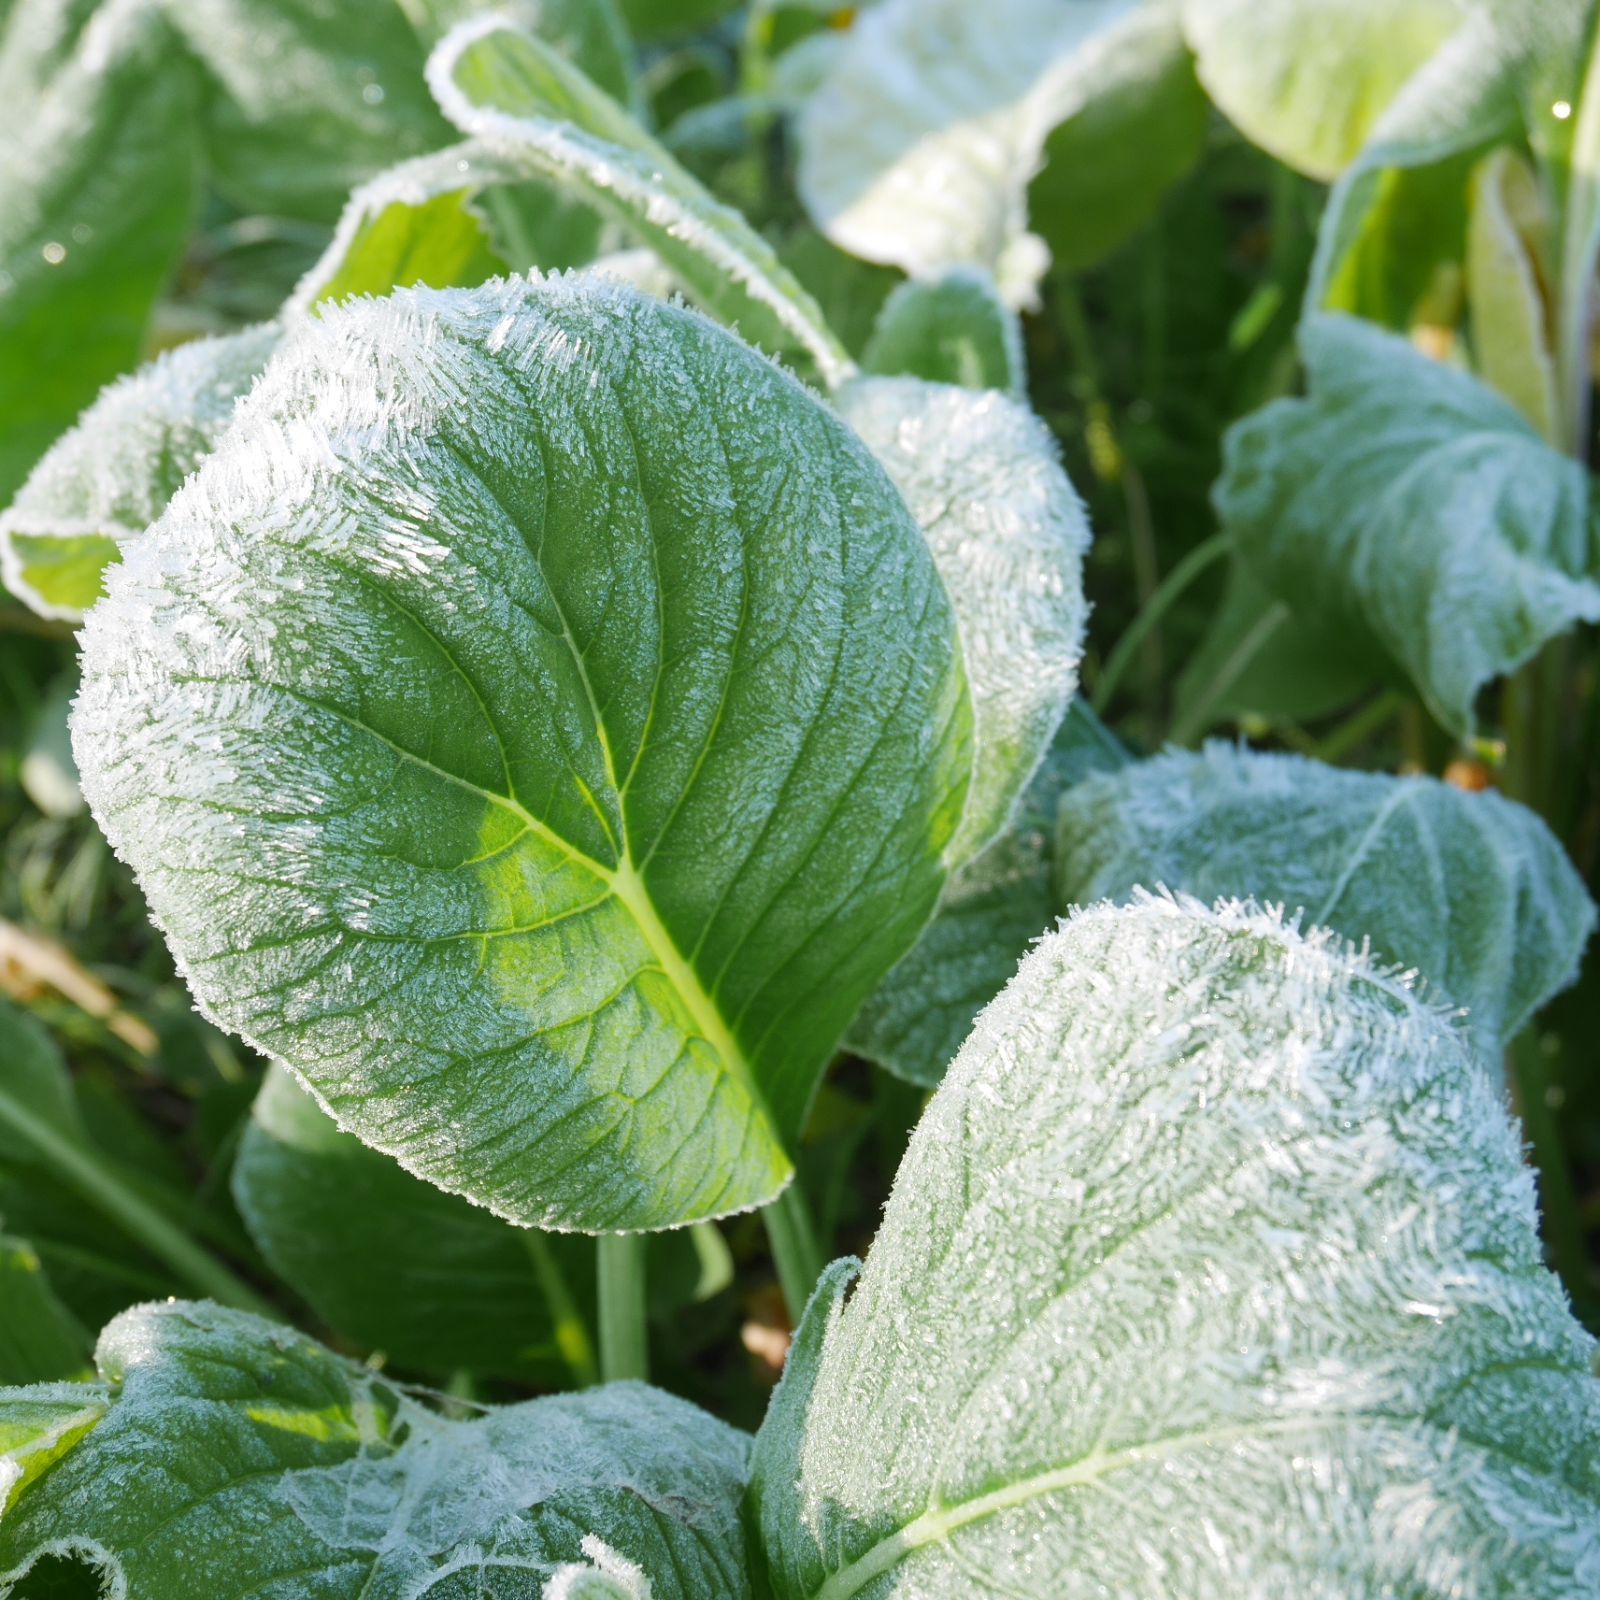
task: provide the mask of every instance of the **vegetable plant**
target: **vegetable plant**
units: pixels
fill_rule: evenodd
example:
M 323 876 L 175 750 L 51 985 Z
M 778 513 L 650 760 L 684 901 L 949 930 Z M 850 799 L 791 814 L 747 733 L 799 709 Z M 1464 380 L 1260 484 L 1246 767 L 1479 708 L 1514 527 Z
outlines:
M 880 0 L 855 14 L 794 0 L 304 6 L 293 0 L 14 0 L 1 8 L 0 535 L 6 876 L 0 926 L 0 1599 L 785 1600 L 1273 1596 L 1579 1599 L 1600 1590 L 1600 1111 L 1587 1067 L 1599 826 L 1593 384 L 1600 185 L 1600 12 L 1580 1 Z

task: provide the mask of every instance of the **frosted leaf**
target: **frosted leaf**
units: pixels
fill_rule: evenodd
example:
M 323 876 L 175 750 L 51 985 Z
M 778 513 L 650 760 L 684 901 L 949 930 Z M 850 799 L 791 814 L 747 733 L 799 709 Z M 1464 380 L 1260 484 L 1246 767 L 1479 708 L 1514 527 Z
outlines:
M 462 24 L 448 35 L 429 60 L 428 77 L 443 111 L 458 128 L 504 159 L 523 162 L 529 175 L 547 178 L 582 196 L 652 249 L 699 302 L 724 321 L 736 323 L 747 339 L 773 348 L 802 350 L 830 385 L 851 374 L 852 363 L 811 298 L 741 215 L 720 203 L 625 111 L 568 62 L 531 35 L 492 17 Z
M 552 1575 L 543 1592 L 542 1600 L 653 1600 L 653 1589 L 647 1577 L 637 1565 L 620 1556 L 593 1535 L 586 1535 L 582 1542 L 585 1563 L 564 1565 Z
M 889 376 L 904 375 L 971 388 L 1002 390 L 1020 399 L 1026 398 L 1026 374 L 1020 322 L 1000 299 L 992 280 L 979 269 L 956 267 L 934 278 L 912 280 L 897 286 L 885 301 L 861 358 L 864 369 L 873 374 Z
M 88 799 L 109 838 L 131 863 L 200 1005 L 212 1018 L 291 1066 L 342 1126 L 431 1181 L 523 1224 L 592 1230 L 665 1226 L 763 1203 L 782 1187 L 815 1079 L 855 1009 L 932 913 L 969 777 L 969 714 L 951 610 L 924 542 L 889 481 L 849 430 L 798 384 L 706 319 L 608 284 L 573 279 L 398 294 L 327 309 L 280 352 L 219 448 L 132 552 L 87 623 L 73 742 Z
M 25 1483 L 0 1525 L 0 1597 L 43 1554 L 66 1545 L 92 1551 L 119 1574 L 127 1600 L 232 1600 L 268 1594 L 339 1600 L 478 1600 L 491 1592 L 511 1600 L 538 1600 L 553 1574 L 604 1551 L 613 1571 L 639 1574 L 626 1600 L 749 1600 L 739 1508 L 749 1440 L 694 1406 L 640 1384 L 619 1384 L 485 1411 L 465 1422 L 442 1417 L 399 1388 L 286 1327 L 206 1304 L 170 1302 L 126 1311 L 101 1334 L 96 1360 L 109 1391 L 86 1385 L 0 1391 L 0 1441 L 10 1417 L 75 1402 L 99 1419 L 69 1447 L 58 1446 L 49 1472 Z
M 1247 137 L 1284 162 L 1318 179 L 1333 180 L 1357 156 L 1387 107 L 1408 80 L 1462 24 L 1467 9 L 1461 0 L 1218 0 L 1180 0 L 1184 30 L 1196 54 L 1199 77 L 1215 102 Z
M 1062 795 L 1092 771 L 1117 769 L 1130 758 L 1079 699 L 1073 703 L 1052 747 L 1023 796 L 1004 834 L 949 877 L 936 914 L 914 947 L 879 984 L 855 1016 L 845 1038 L 846 1048 L 905 1080 L 926 1087 L 936 1086 L 971 1030 L 976 1017 L 1003 988 L 1035 939 L 1052 927 L 1061 908 L 1054 884 L 1056 817 Z
M 1143 84 L 1146 104 L 1173 48 L 1182 49 L 1167 5 L 1130 0 L 999 0 L 981 6 L 963 0 L 887 0 L 861 15 L 799 121 L 798 191 L 816 225 L 842 249 L 922 276 L 966 264 L 991 273 L 1009 305 L 1033 304 L 1050 252 L 1028 228 L 1027 187 L 1039 168 L 1049 134 L 1104 95 Z M 1050 220 L 1070 234 L 1070 217 Z
M 231 335 L 197 340 L 166 354 L 110 386 L 40 461 L 13 502 L 0 516 L 0 568 L 7 587 L 40 614 L 77 621 L 102 592 L 104 569 L 118 559 L 121 547 L 159 516 L 184 479 L 209 453 L 231 419 L 236 402 L 263 368 L 280 337 L 278 328 L 266 324 Z
M 847 1300 L 851 1263 L 834 1266 L 815 1294 L 753 1454 L 750 1502 L 777 1600 L 1002 1600 L 1269 1600 L 1404 1596 L 1432 1600 L 1580 1600 L 1600 1586 L 1600 1384 L 1590 1370 L 1596 1351 L 1540 1257 L 1532 1175 L 1499 1097 L 1448 1020 L 1325 935 L 1308 938 L 1252 907 L 1145 899 L 1081 913 L 1038 945 L 978 1024 L 914 1134 L 868 1261 Z
M 1443 726 L 1460 733 L 1472 729 L 1477 691 L 1530 659 L 1548 641 L 1581 620 L 1600 621 L 1599 553 L 1589 478 L 1582 465 L 1552 449 L 1509 404 L 1469 375 L 1428 359 L 1405 340 L 1349 318 L 1320 314 L 1302 326 L 1301 343 L 1309 377 L 1308 397 L 1278 401 L 1230 430 L 1215 502 L 1255 575 L 1283 601 L 1379 647 L 1404 668 Z
M 974 709 L 975 743 L 973 780 L 965 818 L 948 857 L 954 866 L 970 859 L 1003 830 L 1056 732 L 1076 687 L 1087 609 L 1082 590 L 1082 565 L 1090 534 L 1082 505 L 1062 469 L 1055 440 L 1033 414 L 997 392 L 979 393 L 913 379 L 866 379 L 849 383 L 835 395 L 836 407 L 882 463 L 923 531 L 956 613 Z
M 1056 860 L 1061 904 L 1086 904 L 1160 886 L 1201 898 L 1247 896 L 1303 914 L 1306 925 L 1329 928 L 1355 943 L 1369 942 L 1375 958 L 1419 973 L 1435 999 L 1466 1008 L 1468 1025 L 1485 1056 L 1492 1059 L 1546 1001 L 1573 981 L 1596 915 L 1586 887 L 1539 816 L 1493 793 L 1469 794 L 1433 779 L 1344 771 L 1298 757 L 1262 754 L 1213 742 L 1199 754 L 1177 751 L 1090 779 L 1066 793 L 1061 805 Z
M 94 1383 L 58 1383 L 35 1385 L 19 1389 L 0 1389 L 0 1520 L 35 1479 L 88 1435 L 106 1414 L 109 1401 L 104 1387 Z
M 582 269 L 584 273 L 607 278 L 659 299 L 666 300 L 681 292 L 679 283 L 654 252 L 643 247 L 608 252 Z

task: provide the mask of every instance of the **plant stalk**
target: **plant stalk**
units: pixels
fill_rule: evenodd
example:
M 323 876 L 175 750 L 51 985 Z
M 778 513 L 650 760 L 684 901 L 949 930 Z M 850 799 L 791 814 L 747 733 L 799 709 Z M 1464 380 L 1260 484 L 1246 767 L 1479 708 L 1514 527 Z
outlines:
M 797 1180 L 793 1180 L 775 1201 L 763 1209 L 762 1216 L 792 1327 L 797 1328 L 808 1300 L 824 1266 L 811 1215 Z
M 0 1121 L 27 1142 L 62 1182 L 165 1264 L 194 1291 L 219 1303 L 275 1319 L 277 1314 L 271 1305 L 103 1164 L 6 1091 L 0 1089 Z
M 1264 613 L 1232 651 L 1183 719 L 1170 732 L 1170 742 L 1179 746 L 1190 746 L 1209 728 L 1214 709 L 1265 647 L 1289 620 L 1292 610 L 1280 602 Z
M 1175 603 L 1201 575 L 1225 556 L 1232 547 L 1231 535 L 1219 532 L 1189 552 L 1163 580 L 1119 640 L 1097 682 L 1091 706 L 1096 715 L 1103 715 L 1145 639 Z
M 649 1369 L 646 1303 L 646 1236 L 639 1234 L 608 1234 L 597 1237 L 597 1284 L 599 1335 L 599 1370 L 602 1383 L 629 1380 L 648 1381 Z
M 541 1294 L 550 1313 L 556 1343 L 578 1388 L 591 1387 L 600 1381 L 599 1370 L 589 1330 L 547 1236 L 537 1229 L 527 1229 L 524 1236 Z

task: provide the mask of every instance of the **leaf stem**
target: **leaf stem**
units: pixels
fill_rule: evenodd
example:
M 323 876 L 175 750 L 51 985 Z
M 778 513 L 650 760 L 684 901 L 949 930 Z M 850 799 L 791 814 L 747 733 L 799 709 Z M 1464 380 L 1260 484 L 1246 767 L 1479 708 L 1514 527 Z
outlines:
M 1220 531 L 1188 553 L 1163 580 L 1119 640 L 1098 680 L 1090 706 L 1096 714 L 1103 715 L 1145 639 L 1175 603 L 1201 575 L 1225 556 L 1232 548 L 1231 535 Z
M 1291 612 L 1287 605 L 1278 603 L 1265 612 L 1239 642 L 1181 720 L 1175 725 L 1170 734 L 1171 743 L 1181 746 L 1191 745 L 1209 727 L 1214 708 L 1231 689 L 1253 660 L 1289 620 Z
M 100 1161 L 4 1090 L 0 1090 L 0 1121 L 34 1148 L 47 1167 L 63 1182 L 131 1238 L 139 1242 L 197 1292 L 220 1303 L 278 1320 L 274 1308 Z
M 646 1237 L 641 1234 L 608 1234 L 597 1237 L 597 1284 L 599 1332 L 599 1368 L 601 1381 L 647 1380 L 649 1368 L 646 1308 Z
M 1308 752 L 1316 759 L 1327 764 L 1334 764 L 1399 715 L 1407 705 L 1407 696 L 1397 690 L 1385 690 L 1353 713 Z
M 591 1387 L 600 1381 L 598 1365 L 588 1327 L 546 1234 L 537 1229 L 527 1229 L 523 1236 L 541 1293 L 551 1317 L 555 1341 L 578 1387 Z
M 801 1316 L 824 1266 L 808 1204 L 796 1178 L 772 1204 L 763 1208 L 762 1216 L 792 1327 L 798 1328 Z

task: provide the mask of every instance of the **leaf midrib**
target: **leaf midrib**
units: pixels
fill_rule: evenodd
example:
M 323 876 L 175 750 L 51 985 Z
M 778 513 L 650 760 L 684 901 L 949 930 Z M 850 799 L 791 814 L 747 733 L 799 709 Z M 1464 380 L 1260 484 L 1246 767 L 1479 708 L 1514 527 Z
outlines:
M 1396 1420 L 1379 1413 L 1333 1411 L 1179 1433 L 1105 1453 L 1096 1451 L 1070 1464 L 1032 1475 L 959 1504 L 929 1508 L 894 1534 L 879 1541 L 848 1566 L 837 1571 L 810 1593 L 809 1600 L 849 1600 L 924 1546 L 942 1542 L 960 1528 L 1062 1490 L 1086 1486 L 1111 1473 L 1148 1462 L 1161 1462 L 1194 1449 L 1317 1431 L 1361 1419 L 1379 1423 Z M 1463 1442 L 1486 1450 L 1493 1447 L 1453 1430 Z
M 345 724 L 372 737 L 401 758 L 507 811 L 532 833 L 600 880 L 630 915 L 660 967 L 684 1003 L 700 1036 L 714 1048 L 729 1074 L 739 1083 L 770 1127 L 776 1126 L 748 1059 L 695 972 L 660 919 L 644 881 L 629 852 L 626 836 L 617 867 L 608 867 L 582 851 L 512 797 L 481 786 L 403 746 L 347 710 L 302 696 Z

